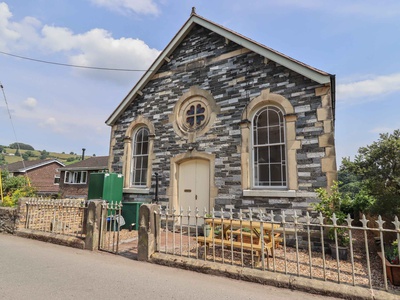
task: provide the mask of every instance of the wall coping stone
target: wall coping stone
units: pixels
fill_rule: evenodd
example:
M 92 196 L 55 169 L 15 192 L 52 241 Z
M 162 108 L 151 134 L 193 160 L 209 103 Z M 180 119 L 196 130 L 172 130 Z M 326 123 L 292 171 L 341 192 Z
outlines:
M 242 268 L 225 264 L 218 264 L 202 260 L 198 260 L 161 253 L 154 253 L 149 261 L 153 263 L 172 267 L 176 267 L 212 275 L 228 277 L 235 279 L 283 288 L 288 288 L 292 289 L 320 295 L 338 297 L 348 299 L 361 299 L 390 300 L 398 299 L 398 294 L 390 293 L 385 291 L 373 290 L 366 288 L 317 280 L 278 273 L 251 269 Z
M 29 229 L 19 229 L 14 232 L 14 235 L 25 238 L 29 238 L 42 241 L 65 246 L 81 249 L 85 249 L 85 240 L 77 237 L 72 236 L 68 236 L 52 233 L 46 232 L 42 232 Z

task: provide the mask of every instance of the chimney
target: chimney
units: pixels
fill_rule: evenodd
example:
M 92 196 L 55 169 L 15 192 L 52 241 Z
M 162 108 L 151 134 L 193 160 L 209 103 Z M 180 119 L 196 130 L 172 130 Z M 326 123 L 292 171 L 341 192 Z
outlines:
M 85 150 L 87 149 L 83 148 L 82 149 L 82 156 L 81 160 L 83 161 L 85 156 Z

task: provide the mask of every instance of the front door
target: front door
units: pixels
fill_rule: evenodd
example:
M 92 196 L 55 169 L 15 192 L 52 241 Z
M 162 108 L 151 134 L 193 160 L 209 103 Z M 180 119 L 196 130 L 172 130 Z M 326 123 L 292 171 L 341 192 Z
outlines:
M 179 165 L 178 196 L 178 200 L 179 206 L 184 208 L 185 213 L 190 206 L 191 212 L 191 216 L 195 216 L 195 208 L 199 208 L 199 215 L 203 217 L 205 207 L 209 213 L 210 207 L 210 172 L 209 161 L 200 159 L 193 159 L 184 162 Z

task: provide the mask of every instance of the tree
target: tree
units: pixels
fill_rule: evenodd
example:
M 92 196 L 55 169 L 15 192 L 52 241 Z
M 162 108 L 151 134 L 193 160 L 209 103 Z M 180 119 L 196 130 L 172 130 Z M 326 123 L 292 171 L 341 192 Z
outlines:
M 45 151 L 47 150 L 42 150 L 40 153 L 40 157 L 39 158 L 41 159 L 45 159 L 49 156 L 49 152 Z
M 18 142 L 14 143 L 13 143 L 8 146 L 12 149 L 18 149 L 18 148 L 22 150 L 36 150 L 30 145 L 22 143 L 16 143 Z
M 15 156 L 21 156 L 19 149 L 17 148 L 15 152 Z
M 36 155 L 30 150 L 28 150 L 24 153 L 29 157 L 33 157 Z
M 31 197 L 36 195 L 36 191 L 34 187 L 29 186 L 28 178 L 24 176 L 9 176 L 7 171 L 2 170 L 1 173 L 2 181 L 3 195 L 5 195 L 4 200 L 3 206 L 15 206 L 19 198 L 24 197 Z
M 380 134 L 379 140 L 365 147 L 359 148 L 358 153 L 353 162 L 348 158 L 343 160 L 343 170 L 360 178 L 363 190 L 367 195 L 375 198 L 375 202 L 371 205 L 370 210 L 372 213 L 379 214 L 389 217 L 400 214 L 400 130 L 396 130 L 391 134 Z

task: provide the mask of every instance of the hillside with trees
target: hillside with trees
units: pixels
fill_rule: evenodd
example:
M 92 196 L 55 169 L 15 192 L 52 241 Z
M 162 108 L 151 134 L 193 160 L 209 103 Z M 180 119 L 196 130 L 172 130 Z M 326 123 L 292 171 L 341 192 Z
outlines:
M 56 159 L 66 165 L 71 164 L 77 162 L 81 160 L 81 154 L 78 154 L 72 151 L 68 153 L 63 152 L 61 153 L 53 152 L 49 152 L 46 150 L 35 150 L 34 147 L 28 144 L 20 143 L 13 143 L 8 146 L 0 145 L 0 165 L 4 165 L 24 160 L 25 161 L 31 160 L 46 159 Z M 91 155 L 95 157 L 95 154 Z M 86 154 L 85 157 L 89 157 Z

